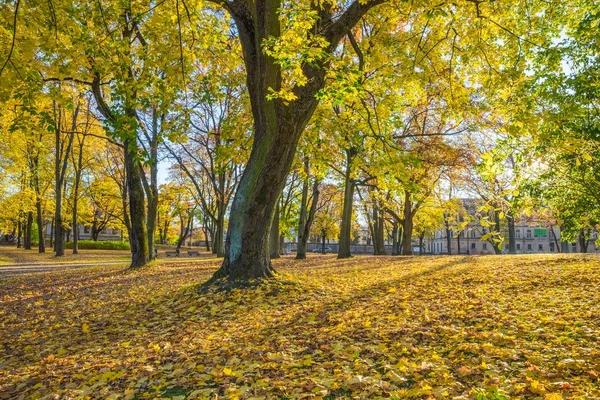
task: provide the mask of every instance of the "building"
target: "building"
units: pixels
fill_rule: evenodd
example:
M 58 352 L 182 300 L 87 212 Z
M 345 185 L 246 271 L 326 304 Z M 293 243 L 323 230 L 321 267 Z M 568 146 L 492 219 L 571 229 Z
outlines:
M 560 242 L 560 228 L 545 225 L 544 222 L 531 219 L 515 222 L 516 254 L 555 253 L 559 252 L 568 253 L 577 253 L 582 251 L 579 243 Z M 468 224 L 462 232 L 457 236 L 450 231 L 450 245 L 452 254 L 495 254 L 491 241 L 481 239 L 489 230 L 480 224 L 476 217 L 473 222 Z M 448 234 L 446 229 L 439 229 L 433 236 L 425 241 L 425 252 L 432 254 L 448 254 Z M 595 242 L 598 237 L 598 233 L 594 232 L 587 249 L 587 253 L 600 253 L 600 247 L 596 246 Z M 474 199 L 463 199 L 467 212 L 471 215 L 475 215 L 476 209 Z M 508 233 L 505 227 L 502 233 L 504 239 L 503 253 L 508 253 Z
M 103 228 L 98 234 L 98 240 L 101 241 L 109 240 L 112 241 L 118 241 L 122 240 L 122 233 L 120 229 L 112 228 Z M 78 231 L 78 236 L 79 240 L 92 240 L 92 228 L 89 226 L 80 225 L 77 227 Z M 54 226 L 50 223 L 46 223 L 46 229 L 45 234 L 46 238 L 50 238 L 53 234 L 52 230 Z M 67 240 L 72 240 L 72 230 L 68 230 L 66 236 Z

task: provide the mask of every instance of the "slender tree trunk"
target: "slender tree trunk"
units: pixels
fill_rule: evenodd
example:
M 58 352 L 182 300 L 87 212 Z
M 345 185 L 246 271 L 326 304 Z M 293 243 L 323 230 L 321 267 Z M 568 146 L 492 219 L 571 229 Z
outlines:
M 553 225 L 550 225 L 549 229 L 551 233 L 558 253 L 562 253 L 562 250 L 560 242 L 554 230 L 554 229 Z
M 78 208 L 79 188 L 81 176 L 82 160 L 82 147 L 80 147 L 78 162 L 78 167 L 75 176 L 75 180 L 73 192 L 73 206 L 72 217 L 73 235 L 73 239 L 72 254 L 78 254 L 79 231 L 78 216 Z
M 305 222 L 302 230 L 298 240 L 297 249 L 296 259 L 306 259 L 307 246 L 310 235 L 310 230 L 317 210 L 320 193 L 319 189 L 320 185 L 320 181 L 317 179 L 315 179 L 313 184 L 312 191 L 312 198 L 310 207 L 308 210 L 308 215 Z
M 425 234 L 423 231 L 419 236 L 419 254 L 420 256 L 423 255 L 424 251 L 424 238 Z
M 38 196 L 36 199 L 36 219 L 38 234 L 38 249 L 39 253 L 45 253 L 45 237 L 44 233 L 45 233 L 42 209 L 41 200 Z
M 579 238 L 580 252 L 583 253 L 588 253 L 588 249 L 589 241 L 586 237 L 584 229 L 581 229 L 579 233 Z
M 54 216 L 51 220 L 50 238 L 50 242 L 49 244 L 52 249 L 54 249 L 54 227 L 55 221 Z
M 413 212 L 412 205 L 411 192 L 405 191 L 404 207 L 403 214 L 402 250 L 403 255 L 413 255 L 412 246 L 413 220 Z
M 209 241 L 208 231 L 205 225 L 203 229 L 205 236 L 205 243 L 206 249 L 209 253 L 211 250 L 210 246 Z
M 21 248 L 22 243 L 21 242 L 22 235 L 23 231 L 23 221 L 21 221 L 21 218 L 20 218 L 17 225 L 17 248 Z
M 509 245 L 509 254 L 516 254 L 516 234 L 514 216 L 513 218 L 512 214 L 507 214 L 508 227 Z
M 392 236 L 392 254 L 393 256 L 398 255 L 397 251 L 398 239 L 398 233 L 399 231 L 398 224 L 395 220 L 393 223 Z
M 24 249 L 29 250 L 31 250 L 32 246 L 31 236 L 32 234 L 33 214 L 32 210 L 27 213 L 27 219 L 25 229 L 24 245 Z
M 279 221 L 280 207 L 279 202 L 276 207 L 274 215 L 272 221 L 270 232 L 269 244 L 270 252 L 270 259 L 276 259 L 280 258 L 279 239 Z
M 448 255 L 452 255 L 451 241 L 452 237 L 452 231 L 450 227 L 450 224 L 448 220 L 449 216 L 444 213 L 445 217 L 446 237 L 447 253 Z
M 352 218 L 354 192 L 355 184 L 351 178 L 352 170 L 352 162 L 356 152 L 353 148 L 346 150 L 346 167 L 344 179 L 344 194 L 342 216 L 340 231 L 338 253 L 338 259 L 348 258 L 351 257 L 351 240 Z
M 305 240 L 305 228 L 308 216 L 308 202 L 309 180 L 309 175 L 310 171 L 309 166 L 309 160 L 306 156 L 303 161 L 304 169 L 304 177 L 300 205 L 299 219 L 297 241 L 297 248 L 296 259 L 306 259 L 306 244 L 307 240 Z

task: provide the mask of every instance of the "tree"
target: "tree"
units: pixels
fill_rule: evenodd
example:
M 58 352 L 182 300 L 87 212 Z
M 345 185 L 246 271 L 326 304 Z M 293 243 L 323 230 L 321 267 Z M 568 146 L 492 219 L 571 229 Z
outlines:
M 374 0 L 365 3 L 354 1 L 334 19 L 334 8 L 330 5 L 306 5 L 300 14 L 284 12 L 282 16 L 284 27 L 282 31 L 279 10 L 285 10 L 279 0 L 259 0 L 249 3 L 239 0 L 227 1 L 214 1 L 227 10 L 235 22 L 242 47 L 247 75 L 247 83 L 254 122 L 254 135 L 251 153 L 232 204 L 223 266 L 215 273 L 215 278 L 225 277 L 231 280 L 241 280 L 272 277 L 268 248 L 270 228 L 275 208 L 294 158 L 298 140 L 318 104 L 317 94 L 324 86 L 328 63 L 339 43 L 370 9 L 384 1 Z M 285 79 L 288 74 L 281 66 L 291 61 L 295 65 L 291 79 Z M 289 49 L 295 43 L 309 43 L 294 50 Z M 289 51 L 301 55 L 295 60 L 290 60 Z M 268 43 L 267 51 L 263 51 L 263 43 Z M 301 41 L 290 41 L 294 37 L 300 37 Z

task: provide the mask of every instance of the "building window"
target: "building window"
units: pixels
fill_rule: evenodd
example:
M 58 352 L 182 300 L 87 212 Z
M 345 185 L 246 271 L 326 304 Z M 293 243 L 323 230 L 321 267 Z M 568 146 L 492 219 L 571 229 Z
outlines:
M 90 228 L 89 226 L 85 226 L 84 229 L 84 233 L 90 233 Z
M 530 237 L 531 239 L 531 233 L 532 235 L 531 229 L 527 229 L 526 237 L 529 239 Z
M 521 232 L 518 228 L 516 231 L 516 237 L 517 239 L 520 238 L 521 234 Z
M 487 243 L 483 243 L 482 245 L 482 249 L 485 250 L 487 250 Z
M 475 232 L 475 230 L 471 230 L 471 238 L 475 238 L 476 237 Z
M 543 244 L 538 244 L 538 251 L 543 251 Z
M 550 242 L 549 244 L 550 248 L 550 251 L 553 252 L 555 251 L 555 244 L 554 242 Z
M 522 244 L 518 243 L 516 245 L 516 250 L 520 250 L 519 251 L 521 250 L 521 245 Z
M 115 235 L 119 233 L 119 230 L 115 228 L 112 229 L 112 234 Z
M 532 244 L 528 244 L 527 246 L 527 250 L 530 251 L 532 250 Z
M 476 249 L 476 243 L 471 243 L 471 249 Z

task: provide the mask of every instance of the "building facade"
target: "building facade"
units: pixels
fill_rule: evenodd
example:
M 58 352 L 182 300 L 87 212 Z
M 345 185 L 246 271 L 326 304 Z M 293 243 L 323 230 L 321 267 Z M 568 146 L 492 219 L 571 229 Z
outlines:
M 531 220 L 516 221 L 515 231 L 516 247 L 516 254 L 555 253 L 582 253 L 580 242 L 573 243 L 561 242 L 559 227 L 547 226 L 542 222 Z M 432 254 L 448 254 L 448 233 L 450 237 L 450 248 L 452 254 L 495 254 L 494 248 L 491 242 L 482 237 L 489 231 L 476 220 L 468 224 L 460 234 L 456 235 L 443 229 L 436 231 L 433 237 L 426 239 L 425 244 L 425 252 Z M 595 244 L 599 233 L 593 232 L 587 246 L 587 253 L 600 253 L 600 247 Z M 475 215 L 474 201 L 470 199 L 464 199 L 465 208 L 470 215 Z M 502 253 L 508 253 L 508 233 L 505 228 L 502 233 L 504 239 Z

